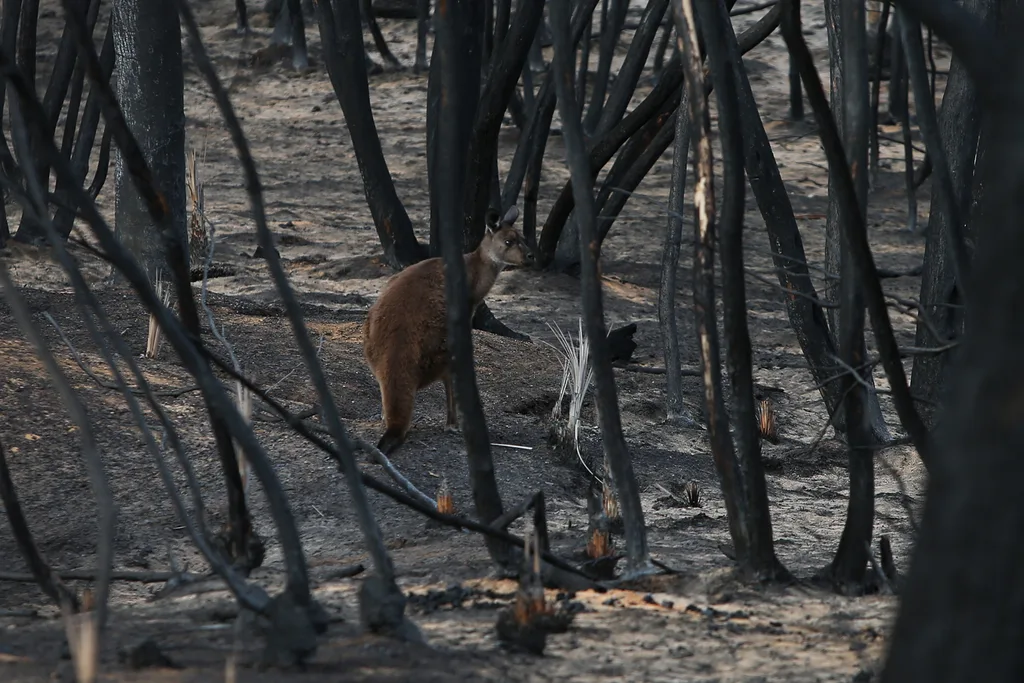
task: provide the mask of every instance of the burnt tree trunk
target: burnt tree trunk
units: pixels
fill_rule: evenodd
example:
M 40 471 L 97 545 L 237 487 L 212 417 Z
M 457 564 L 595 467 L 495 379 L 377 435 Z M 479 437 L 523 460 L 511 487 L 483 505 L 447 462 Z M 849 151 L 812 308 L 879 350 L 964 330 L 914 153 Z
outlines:
M 1024 132 L 1019 123 L 1024 103 L 1024 7 L 1013 1 L 1000 7 L 1002 37 L 969 12 L 949 2 L 906 1 L 900 5 L 949 43 L 977 86 L 979 105 L 991 124 L 985 170 L 984 219 L 974 226 L 977 245 L 968 289 L 968 313 L 961 345 L 950 367 L 949 385 L 936 429 L 936 446 L 921 526 L 882 678 L 883 683 L 966 683 L 970 681 L 1006 682 L 1024 680 L 1020 642 L 1024 627 L 1024 584 L 1020 579 L 1024 548 L 1018 540 L 1024 532 L 1024 502 L 1018 486 L 1024 475 L 1021 395 L 1024 391 L 1024 362 L 1019 345 L 1024 335 L 1024 318 L 1016 313 L 1024 296 L 1024 270 L 1019 266 L 1024 243 L 1021 189 L 1024 185 Z
M 932 187 L 931 211 L 926 231 L 926 245 L 919 301 L 922 307 L 918 314 L 928 322 L 918 321 L 915 345 L 923 348 L 944 346 L 959 336 L 963 326 L 962 296 L 956 285 L 948 242 L 947 215 L 938 210 L 940 189 L 937 184 Z M 965 211 L 960 214 L 965 219 L 971 200 L 971 190 L 974 178 L 975 160 L 981 129 L 981 114 L 977 101 L 976 88 L 959 57 L 954 54 L 938 117 L 938 130 L 945 153 L 957 203 Z M 952 349 L 914 356 L 911 386 L 913 394 L 925 400 L 920 405 L 922 416 L 930 425 L 934 424 L 935 404 L 941 398 L 947 371 L 953 355 Z M 963 7 L 985 22 L 994 14 L 996 0 L 965 0 Z
M 840 258 L 841 278 L 840 288 L 839 351 L 843 364 L 841 385 L 845 396 L 843 403 L 847 432 L 850 490 L 846 522 L 831 569 L 834 584 L 843 593 L 860 593 L 863 587 L 874 520 L 874 456 L 868 410 L 870 370 L 860 370 L 865 366 L 866 350 L 864 334 L 865 306 L 861 283 L 851 255 L 851 244 L 843 241 Z M 843 104 L 842 128 L 849 169 L 862 215 L 866 216 L 868 184 L 869 110 L 869 83 L 867 67 L 867 38 L 864 0 L 844 0 L 841 6 L 841 36 Z
M 365 48 L 363 41 L 358 0 L 323 0 L 316 5 L 324 54 L 331 82 L 342 109 L 362 177 L 365 194 L 384 253 L 385 260 L 394 268 L 402 268 L 425 258 L 428 252 L 417 240 L 409 217 L 398 196 L 384 156 L 370 105 Z M 325 12 L 331 12 L 330 21 L 325 21 Z
M 468 155 L 480 100 L 480 77 L 483 61 L 481 40 L 484 29 L 483 3 L 475 2 L 467 9 L 463 18 L 451 29 L 458 32 L 455 43 L 452 47 L 456 52 L 447 67 L 455 70 L 453 77 L 463 98 L 458 108 L 446 107 L 446 114 L 456 117 L 458 124 L 452 133 L 455 137 L 446 143 L 454 146 L 463 166 L 463 178 L 467 177 L 464 165 Z M 439 148 L 438 131 L 441 124 L 441 108 L 449 103 L 443 103 L 442 82 L 447 75 L 442 72 L 438 54 L 441 48 L 435 38 L 428 79 L 427 127 L 427 157 L 428 183 L 431 200 L 430 217 L 430 253 L 434 256 L 440 255 L 441 216 L 437 199 L 439 195 L 438 183 L 442 181 L 437 163 L 440 154 L 445 154 L 452 150 Z M 436 35 L 437 23 L 442 20 L 435 11 L 434 22 Z M 487 179 L 482 176 L 478 181 L 486 187 Z
M 741 573 L 757 580 L 773 580 L 787 574 L 774 553 L 774 542 L 754 402 L 751 351 L 746 307 L 742 241 L 745 187 L 742 157 L 743 151 L 735 72 L 730 66 L 728 43 L 730 14 L 723 0 L 700 0 L 695 12 L 707 52 L 710 71 L 716 94 L 720 139 L 722 144 L 724 185 L 720 231 L 724 330 L 727 341 L 726 365 L 732 392 L 732 421 L 735 428 L 735 449 L 727 429 L 721 436 L 714 458 L 727 502 L 731 533 Z M 714 236 L 714 200 L 708 113 L 704 102 L 689 105 L 695 159 L 702 167 L 697 180 L 696 201 L 707 203 L 699 207 L 698 232 L 700 246 L 695 261 L 695 300 L 703 326 L 713 320 L 714 300 L 711 240 Z M 683 1 L 677 4 L 677 33 L 683 36 L 683 50 L 689 64 L 688 76 L 700 67 L 696 32 Z M 717 344 L 711 344 L 712 356 L 703 358 L 706 393 L 710 390 L 708 377 L 719 372 L 713 364 Z M 703 97 L 703 83 L 688 83 L 688 99 Z M 714 418 L 722 428 L 725 416 L 708 404 L 709 425 Z
M 71 31 L 66 25 L 62 33 L 54 64 L 43 100 L 46 117 L 44 132 L 52 138 L 57 126 L 62 106 L 66 98 L 75 70 L 77 52 Z M 45 229 L 26 212 L 22 217 L 15 239 L 22 242 L 40 244 L 45 242 Z M 75 0 L 71 5 L 83 18 L 91 35 L 99 10 L 99 0 Z M 39 145 L 37 141 L 33 145 L 33 160 L 24 167 L 35 172 L 41 185 L 45 187 L 49 186 L 49 165 L 42 160 L 42 155 L 38 154 Z M 34 133 L 30 138 L 35 139 Z
M 9 63 L 16 63 L 16 55 L 15 48 L 21 9 L 21 0 L 3 0 L 2 19 L 2 27 L 0 27 L 0 49 Z M 17 180 L 17 165 L 2 129 L 0 129 L 0 168 L 11 180 Z M 0 248 L 5 247 L 11 236 L 9 223 L 4 200 L 5 193 L 0 191 Z M 3 109 L 6 102 L 6 87 L 0 87 L 0 119 L 3 115 Z M 12 103 L 12 109 L 17 108 L 17 103 Z
M 504 114 L 512 97 L 526 61 L 528 50 L 536 35 L 543 16 L 543 1 L 525 1 L 520 3 L 507 33 L 503 32 L 490 65 L 487 81 L 480 96 L 479 104 L 471 109 L 476 115 L 467 133 L 471 134 L 465 159 L 466 171 L 463 206 L 464 226 L 464 249 L 474 250 L 484 236 L 485 215 L 489 207 L 501 214 L 508 207 L 488 206 L 496 176 L 498 137 Z
M 656 38 L 660 22 L 668 7 L 668 0 L 650 0 L 644 10 L 639 25 L 630 42 L 627 53 L 611 87 L 606 101 L 600 111 L 600 115 L 594 127 L 593 134 L 600 135 L 618 123 L 625 112 L 634 93 L 641 73 Z M 579 261 L 578 250 L 578 233 L 575 221 L 570 216 L 560 238 L 557 257 L 560 262 L 574 264 Z
M 852 89 L 844 82 L 846 71 L 852 67 L 846 64 L 843 51 L 845 27 L 841 15 L 843 0 L 825 0 L 826 22 L 828 33 L 832 113 L 840 131 L 846 131 L 846 102 L 852 97 L 865 100 L 864 108 L 869 95 L 866 85 L 866 47 L 857 57 L 856 71 L 862 75 Z M 823 288 L 823 298 L 830 303 L 839 303 L 841 297 L 840 282 L 842 278 L 843 222 L 850 219 L 841 212 L 837 198 L 835 170 L 830 167 L 828 181 L 829 198 L 826 227 L 825 271 L 828 275 Z M 892 438 L 885 423 L 877 393 L 871 391 L 867 399 L 867 413 L 874 439 L 881 445 Z M 857 133 L 858 148 L 848 155 L 852 162 L 867 168 L 867 120 L 863 120 L 856 125 L 864 127 L 864 134 Z M 855 183 L 861 215 L 866 216 L 867 198 L 867 174 L 860 174 Z M 836 309 L 827 309 L 826 314 L 833 334 L 840 328 Z M 847 430 L 843 412 L 837 412 L 833 423 L 839 433 L 845 434 Z M 861 374 L 873 389 L 874 383 L 870 369 L 864 369 Z
M 88 165 L 94 146 L 100 120 L 101 108 L 100 98 L 94 88 L 90 88 L 82 118 L 70 157 L 72 169 L 77 177 L 83 178 L 87 176 Z M 67 238 L 71 232 L 75 215 L 75 208 L 72 196 L 63 180 L 59 177 L 56 184 L 56 194 L 61 202 L 54 215 L 54 223 L 63 238 Z M 100 56 L 100 67 L 103 78 L 109 80 L 113 72 L 114 57 L 113 27 L 108 25 Z M 109 166 L 109 156 L 101 153 L 98 161 L 97 176 Z M 110 141 L 109 129 L 105 128 L 103 139 L 105 148 L 109 153 Z
M 745 70 L 741 67 L 740 46 L 731 36 L 728 45 L 739 88 L 740 125 L 743 129 L 746 171 L 756 202 L 764 220 L 779 284 L 786 294 L 784 298 L 790 323 L 826 406 L 832 415 L 841 405 L 842 389 L 834 379 L 837 351 L 807 265 L 807 261 L 798 224 Z M 781 19 L 781 6 L 776 6 L 765 18 L 772 14 L 776 23 Z
M 430 199 L 436 204 L 440 223 L 441 252 L 445 267 L 445 293 L 447 313 L 447 337 L 461 427 L 466 446 L 473 497 L 480 522 L 489 524 L 502 515 L 503 507 L 495 476 L 486 421 L 475 377 L 467 276 L 463 254 L 462 222 L 460 218 L 466 169 L 464 161 L 469 131 L 461 128 L 460 109 L 476 107 L 480 67 L 467 74 L 465 49 L 480 50 L 479 40 L 466 45 L 465 34 L 476 24 L 473 12 L 483 13 L 477 0 L 468 0 L 463 2 L 440 2 L 435 11 L 436 50 L 433 59 L 440 77 L 441 100 L 436 133 L 436 194 Z M 493 560 L 501 567 L 510 566 L 511 554 L 507 544 L 487 538 L 487 546 Z
M 625 21 L 629 6 L 629 0 L 611 0 L 603 4 L 598 66 L 594 78 L 590 104 L 587 110 L 583 123 L 585 133 L 589 135 L 594 133 L 600 120 L 611 74 L 612 61 Z
M 689 121 L 684 110 L 680 107 L 675 116 L 675 145 L 672 162 L 672 171 L 668 205 L 668 218 L 658 299 L 658 311 L 666 375 L 666 415 L 668 420 L 681 422 L 692 427 L 694 420 L 687 415 L 684 407 L 681 369 L 682 347 L 678 329 L 676 302 L 678 265 L 680 256 L 683 222 L 684 201 L 689 145 Z
M 598 406 L 598 414 L 604 451 L 610 464 L 612 478 L 616 487 L 625 528 L 628 574 L 644 573 L 651 566 L 638 485 L 632 467 L 630 455 L 622 433 L 614 376 L 612 369 L 602 306 L 598 262 L 599 254 L 595 244 L 594 206 L 587 155 L 579 106 L 575 98 L 573 71 L 574 53 L 570 32 L 569 3 L 565 0 L 556 0 L 550 7 L 550 18 L 554 44 L 553 72 L 566 150 L 566 161 L 574 181 L 581 252 L 581 296 L 588 339 L 591 347 Z
M 122 0 L 114 5 L 112 19 L 116 78 L 116 95 L 130 129 L 140 146 L 152 171 L 156 186 L 163 192 L 169 207 L 171 224 L 183 244 L 186 239 L 185 150 L 184 83 L 179 19 L 174 7 L 167 3 L 152 5 L 142 0 Z M 123 156 L 119 152 L 115 162 L 116 201 L 115 229 L 120 239 L 152 276 L 157 269 L 169 269 L 163 252 L 162 239 L 143 198 L 133 182 Z

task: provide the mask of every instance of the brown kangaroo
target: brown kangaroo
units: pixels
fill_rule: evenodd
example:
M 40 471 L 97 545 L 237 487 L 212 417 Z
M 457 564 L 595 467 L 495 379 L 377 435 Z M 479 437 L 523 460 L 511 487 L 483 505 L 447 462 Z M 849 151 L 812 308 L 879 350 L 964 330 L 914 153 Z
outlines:
M 444 269 L 442 257 L 433 257 L 409 266 L 389 280 L 369 312 L 363 327 L 364 356 L 380 386 L 385 431 L 376 447 L 388 455 L 403 444 L 411 424 L 416 393 L 439 380 L 445 384 L 447 415 L 445 430 L 451 432 L 457 428 L 457 416 L 448 356 Z M 494 216 L 489 220 L 486 233 L 480 245 L 472 252 L 464 255 L 472 314 L 488 294 L 501 271 L 507 266 L 524 266 L 533 262 L 535 256 L 514 224 L 519 210 L 513 205 L 498 224 Z

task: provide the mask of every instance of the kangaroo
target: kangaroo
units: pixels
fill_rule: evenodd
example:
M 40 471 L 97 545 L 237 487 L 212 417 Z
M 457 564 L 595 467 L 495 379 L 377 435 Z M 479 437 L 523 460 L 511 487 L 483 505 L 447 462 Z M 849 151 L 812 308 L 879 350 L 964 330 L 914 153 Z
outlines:
M 409 266 L 389 280 L 369 312 L 363 327 L 364 357 L 379 384 L 385 430 L 376 448 L 389 455 L 404 443 L 411 424 L 416 393 L 440 380 L 444 383 L 447 413 L 445 431 L 454 432 L 458 426 L 447 344 L 447 317 L 443 258 L 433 257 Z M 502 270 L 507 266 L 523 266 L 534 263 L 534 254 L 515 225 L 519 210 L 513 205 L 499 222 L 494 218 L 489 219 L 485 236 L 477 248 L 464 256 L 472 315 L 491 289 Z

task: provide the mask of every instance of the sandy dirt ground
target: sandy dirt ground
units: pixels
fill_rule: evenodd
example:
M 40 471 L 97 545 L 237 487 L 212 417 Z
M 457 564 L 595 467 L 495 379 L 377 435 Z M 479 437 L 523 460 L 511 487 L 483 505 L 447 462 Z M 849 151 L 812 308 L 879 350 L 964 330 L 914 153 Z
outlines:
M 748 192 L 745 237 L 755 381 L 773 391 L 781 443 L 763 445 L 778 558 L 802 581 L 787 587 L 749 587 L 736 582 L 720 545 L 729 543 L 727 521 L 706 434 L 665 422 L 663 376 L 615 371 L 623 425 L 642 495 L 652 555 L 679 573 L 649 579 L 634 589 L 569 595 L 582 609 L 569 633 L 551 636 L 543 659 L 504 651 L 495 636 L 496 610 L 510 602 L 515 583 L 496 579 L 480 537 L 427 524 L 422 517 L 372 492 L 371 501 L 410 603 L 407 612 L 428 638 L 425 646 L 405 645 L 360 633 L 355 597 L 361 578 L 334 578 L 338 568 L 368 560 L 341 475 L 320 452 L 257 409 L 255 431 L 272 458 L 297 520 L 316 593 L 333 619 L 305 673 L 259 669 L 260 638 L 234 636 L 235 602 L 219 585 L 157 598 L 161 583 L 114 582 L 102 681 L 218 681 L 236 644 L 238 680 L 467 681 L 869 681 L 879 671 L 896 603 L 892 596 L 840 597 L 808 580 L 834 555 L 846 515 L 846 451 L 825 428 L 826 414 L 786 318 L 762 221 Z M 391 272 L 383 263 L 343 116 L 323 68 L 317 27 L 306 32 L 314 67 L 296 74 L 286 62 L 252 65 L 250 57 L 270 42 L 266 20 L 251 2 L 256 28 L 248 40 L 234 32 L 233 2 L 194 2 L 206 44 L 234 101 L 258 165 L 268 212 L 289 275 L 307 308 L 309 330 L 322 344 L 320 356 L 348 429 L 375 442 L 380 433 L 378 388 L 362 358 L 361 319 Z M 564 274 L 520 270 L 502 275 L 489 298 L 492 309 L 509 326 L 534 337 L 533 345 L 475 332 L 476 371 L 491 437 L 493 450 L 502 499 L 507 506 L 544 490 L 554 551 L 570 555 L 586 543 L 585 476 L 578 464 L 547 443 L 562 370 L 548 323 L 575 330 L 580 312 L 578 279 Z M 13 248 L 3 256 L 42 330 L 88 410 L 110 479 L 117 511 L 115 567 L 132 571 L 207 570 L 159 484 L 156 468 L 119 395 L 84 374 L 42 314 L 51 314 L 90 367 L 104 374 L 101 355 L 89 340 L 62 270 L 44 256 Z M 240 168 L 213 101 L 186 52 L 187 145 L 200 154 L 207 213 L 216 226 L 216 262 L 230 274 L 210 280 L 211 308 L 248 371 L 290 409 L 305 410 L 316 400 L 263 261 L 253 257 L 256 240 Z M 48 377 L 4 304 L 0 306 L 0 434 L 35 538 L 52 565 L 65 571 L 95 566 L 96 508 L 80 454 L 79 436 Z M 656 305 L 672 155 L 667 152 L 629 201 L 604 246 L 602 267 L 608 325 L 638 323 L 636 363 L 662 365 Z M 787 121 L 788 63 L 782 38 L 774 34 L 744 60 L 798 216 L 809 260 L 823 263 L 826 161 L 812 123 Z M 414 75 L 415 22 L 382 19 L 384 34 L 405 68 L 369 76 L 374 114 L 394 183 L 424 242 L 429 218 L 425 149 L 425 75 Z M 0 679 L 10 681 L 71 680 L 58 611 L 32 584 L 0 580 Z M 446 478 L 460 512 L 473 514 L 462 437 L 443 432 L 444 393 L 439 384 L 420 394 L 414 429 L 393 462 L 430 495 Z M 174 354 L 166 347 L 158 359 L 139 359 L 182 434 L 199 478 L 213 525 L 223 522 L 223 486 L 204 407 Z M 908 231 L 898 127 L 884 127 L 881 172 L 870 198 L 869 233 L 878 265 L 908 271 L 923 259 L 924 239 Z M 901 570 L 907 568 L 911 528 L 901 486 L 919 503 L 924 481 L 914 450 L 897 446 L 879 454 L 875 535 L 889 534 Z M 87 274 L 125 340 L 142 357 L 147 321 L 133 295 L 106 280 L 106 266 L 78 250 Z M 276 592 L 283 582 L 283 560 L 265 498 L 257 486 L 251 497 L 257 530 L 267 543 L 267 558 L 252 578 Z M 539 215 L 541 221 L 568 176 L 561 137 L 554 136 L 545 161 Z M 180 667 L 133 671 L 118 653 L 149 637 Z M 61 27 L 59 3 L 44 0 L 40 18 L 41 75 L 52 65 Z M 824 15 L 820 3 L 804 3 L 805 34 L 826 79 Z M 690 313 L 689 249 L 684 248 L 679 310 L 689 366 L 696 362 Z M 27 571 L 5 523 L 0 531 L 0 572 Z M 702 508 L 684 508 L 663 491 L 693 480 L 704 491 Z M 584 412 L 584 449 L 591 458 L 601 450 L 590 397 Z M 918 277 L 885 279 L 886 292 L 908 299 L 918 297 Z M 519 134 L 508 120 L 501 134 L 500 171 L 507 170 Z M 891 308 L 900 343 L 913 343 L 914 319 Z M 113 220 L 113 173 L 100 197 L 101 209 Z M 701 403 L 699 380 L 686 378 L 687 402 Z M 928 184 L 918 194 L 922 222 L 928 211 Z M 889 428 L 899 435 L 898 421 L 883 395 Z M 649 64 L 633 104 L 651 88 Z M 367 472 L 386 478 L 379 466 L 362 463 Z M 740 29 L 760 15 L 737 18 Z M 16 227 L 19 209 L 7 206 Z

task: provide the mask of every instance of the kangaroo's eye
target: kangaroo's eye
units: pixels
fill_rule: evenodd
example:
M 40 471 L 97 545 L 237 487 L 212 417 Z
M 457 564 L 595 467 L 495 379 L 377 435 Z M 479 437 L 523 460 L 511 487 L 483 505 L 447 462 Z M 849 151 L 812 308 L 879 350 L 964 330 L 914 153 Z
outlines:
M 509 239 L 508 239 L 506 240 L 505 241 L 505 245 L 510 247 L 513 246 L 513 240 Z

